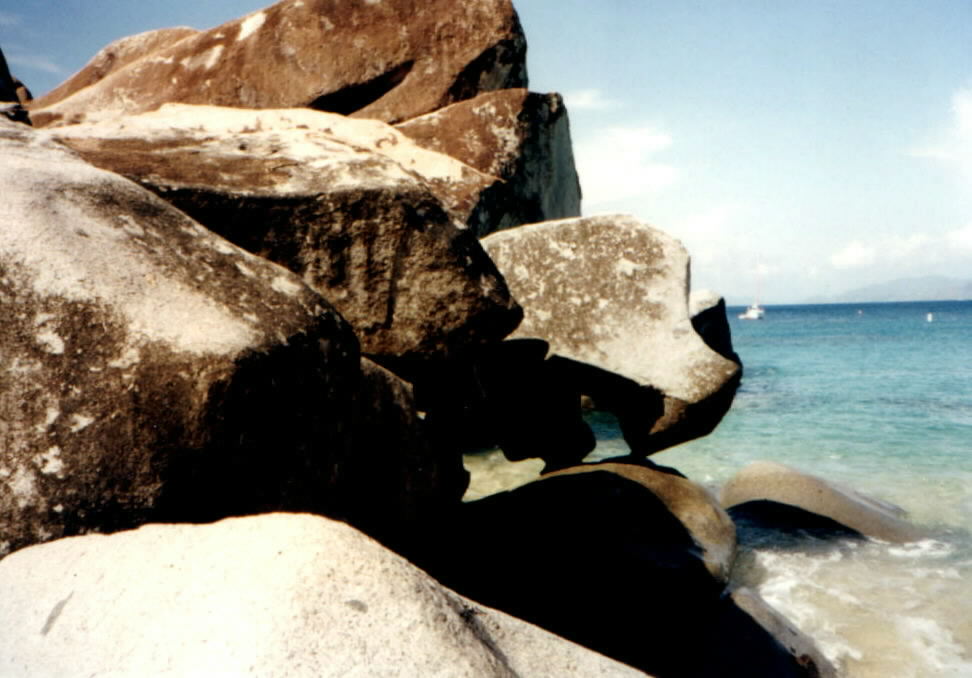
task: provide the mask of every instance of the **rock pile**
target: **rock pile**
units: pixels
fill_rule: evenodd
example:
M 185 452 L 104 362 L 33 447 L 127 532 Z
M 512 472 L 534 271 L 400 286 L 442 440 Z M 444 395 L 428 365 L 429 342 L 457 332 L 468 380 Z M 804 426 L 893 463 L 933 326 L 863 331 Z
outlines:
M 0 98 L 11 102 L 0 121 L 0 313 L 0 627 L 11 630 L 0 647 L 0 674 L 11 675 L 228 671 L 238 675 L 395 675 L 704 675 L 825 676 L 831 668 L 772 611 L 728 585 L 736 548 L 734 523 L 705 489 L 644 457 L 712 430 L 729 406 L 741 374 L 719 298 L 705 300 L 689 315 L 688 255 L 676 240 L 627 216 L 582 218 L 566 110 L 559 96 L 527 91 L 524 36 L 509 0 L 474 2 L 286 0 L 211 30 L 163 29 L 114 42 L 59 88 L 32 102 L 0 63 Z M 510 459 L 540 457 L 549 473 L 523 488 L 464 504 L 463 451 L 498 443 Z M 617 417 L 632 451 L 622 462 L 581 464 L 595 440 L 581 410 L 582 398 Z

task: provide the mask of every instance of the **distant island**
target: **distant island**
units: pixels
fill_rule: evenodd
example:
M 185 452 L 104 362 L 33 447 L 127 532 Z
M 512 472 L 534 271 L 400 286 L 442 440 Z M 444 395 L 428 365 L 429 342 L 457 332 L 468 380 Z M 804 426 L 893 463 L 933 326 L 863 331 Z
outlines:
M 809 298 L 805 303 L 849 303 L 927 301 L 942 300 L 972 300 L 972 280 L 965 280 L 950 278 L 943 276 L 924 276 L 911 278 L 898 279 L 883 283 L 860 287 L 835 296 Z

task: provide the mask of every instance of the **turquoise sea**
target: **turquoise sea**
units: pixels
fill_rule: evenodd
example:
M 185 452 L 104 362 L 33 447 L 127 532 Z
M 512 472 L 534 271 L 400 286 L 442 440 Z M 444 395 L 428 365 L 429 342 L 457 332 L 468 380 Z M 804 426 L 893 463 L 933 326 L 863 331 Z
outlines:
M 764 320 L 739 320 L 740 308 L 729 308 L 733 343 L 745 366 L 744 378 L 730 412 L 711 435 L 654 455 L 653 461 L 674 467 L 714 490 L 752 460 L 775 460 L 904 507 L 911 520 L 928 528 L 928 538 L 904 545 L 872 541 L 833 541 L 777 539 L 741 534 L 743 551 L 733 579 L 753 587 L 813 638 L 848 678 L 972 678 L 972 301 L 880 304 L 769 306 Z M 597 420 L 599 443 L 592 459 L 626 454 L 627 448 L 609 421 Z

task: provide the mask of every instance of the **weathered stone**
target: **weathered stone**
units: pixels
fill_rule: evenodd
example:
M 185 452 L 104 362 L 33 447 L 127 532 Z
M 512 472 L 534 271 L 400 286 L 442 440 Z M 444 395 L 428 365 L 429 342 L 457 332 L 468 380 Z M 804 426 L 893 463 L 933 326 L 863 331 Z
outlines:
M 721 572 L 720 557 L 708 563 L 700 556 L 700 543 L 692 533 L 716 536 L 726 532 L 725 516 L 707 499 L 681 485 L 675 476 L 645 481 L 654 487 L 668 487 L 657 494 L 643 482 L 649 474 L 622 465 L 589 465 L 578 470 L 544 476 L 542 479 L 508 492 L 467 503 L 443 518 L 443 523 L 424 550 L 420 549 L 409 558 L 445 585 L 479 602 L 500 609 L 582 645 L 660 677 L 717 675 L 780 678 L 813 675 L 725 594 L 725 583 L 708 569 L 713 565 Z M 665 504 L 673 505 L 697 526 L 690 529 Z M 718 548 L 718 537 L 704 546 Z M 700 528 L 710 517 L 714 522 Z
M 598 471 L 609 472 L 640 484 L 661 500 L 667 510 L 682 523 L 692 537 L 706 567 L 714 578 L 727 584 L 736 553 L 736 536 L 735 527 L 729 516 L 719 505 L 717 499 L 705 488 L 682 476 L 636 465 L 613 462 L 589 464 L 562 470 L 547 476 L 583 474 Z
M 512 337 L 537 337 L 549 341 L 552 353 L 570 362 L 582 392 L 592 395 L 597 406 L 614 411 L 633 453 L 648 454 L 710 432 L 729 408 L 740 377 L 740 366 L 710 349 L 693 329 L 688 314 L 688 254 L 678 241 L 628 216 L 613 215 L 546 222 L 495 233 L 481 241 L 524 310 L 524 320 Z
M 359 371 L 358 345 L 348 324 L 297 276 L 220 238 L 138 185 L 92 166 L 30 128 L 0 121 L 0 230 L 0 366 L 0 550 L 4 551 L 67 534 L 122 528 L 157 519 L 202 520 L 262 510 L 328 510 L 328 493 L 349 450 L 350 404 Z
M 799 664 L 808 668 L 808 674 L 814 678 L 836 678 L 838 674 L 834 666 L 819 649 L 814 641 L 795 626 L 777 610 L 771 606 L 754 590 L 743 587 L 733 589 L 731 594 L 733 602 L 743 611 L 776 639 L 796 660 Z
M 307 107 L 396 123 L 490 90 L 526 86 L 525 39 L 510 0 L 488 0 L 459 4 L 448 0 L 391 0 L 349 3 L 336 0 L 284 0 L 269 7 L 146 54 L 63 100 L 50 102 L 44 96 L 34 102 L 35 120 L 40 126 L 77 122 L 82 118 L 148 111 L 170 102 L 257 108 Z
M 34 105 L 47 107 L 65 99 L 86 88 L 93 85 L 137 60 L 148 58 L 160 50 L 173 45 L 184 38 L 199 34 L 198 30 L 187 27 L 175 27 L 148 31 L 116 40 L 104 47 L 78 72 L 39 99 Z
M 521 314 L 498 272 L 471 231 L 457 225 L 435 195 L 449 199 L 451 187 L 478 180 L 478 172 L 444 155 L 422 149 L 387 124 L 300 109 L 263 111 L 168 104 L 154 113 L 49 130 L 91 162 L 140 182 L 218 234 L 301 275 L 309 285 L 323 294 L 353 324 L 366 353 L 386 357 L 444 356 L 467 350 L 470 345 L 499 340 L 515 327 Z
M 496 179 L 464 218 L 480 237 L 504 228 L 580 215 L 581 190 L 575 167 L 567 111 L 559 94 L 533 94 L 524 89 L 511 89 L 483 94 L 397 125 L 400 130 L 423 146 L 455 158 Z
M 716 293 L 708 290 L 691 291 L 689 298 L 689 313 L 694 330 L 712 350 L 741 366 L 741 360 L 732 345 L 731 332 L 726 311 L 726 305 L 724 299 Z
M 904 510 L 889 503 L 880 501 L 816 476 L 805 473 L 779 463 L 767 461 L 757 461 L 747 466 L 730 479 L 721 490 L 720 501 L 733 514 L 741 512 L 749 519 L 765 525 L 791 529 L 820 527 L 829 524 L 820 522 L 821 517 L 862 535 L 893 542 L 913 541 L 922 537 L 923 533 L 919 527 L 906 521 Z
M 29 97 L 29 93 L 18 80 L 11 75 L 2 51 L 0 49 L 0 115 L 15 122 L 31 124 L 27 111 L 23 108 L 24 98 Z
M 518 676 L 637 676 L 643 674 L 495 610 L 489 609 L 445 589 L 423 572 L 346 525 L 319 517 L 297 514 L 270 514 L 196 526 L 154 525 L 109 536 L 89 535 L 27 548 L 0 560 L 0 624 L 5 642 L 0 643 L 0 673 L 7 678 L 106 675 L 128 677 L 155 675 L 285 676 L 289 678 L 363 675 L 374 676 L 511 677 Z

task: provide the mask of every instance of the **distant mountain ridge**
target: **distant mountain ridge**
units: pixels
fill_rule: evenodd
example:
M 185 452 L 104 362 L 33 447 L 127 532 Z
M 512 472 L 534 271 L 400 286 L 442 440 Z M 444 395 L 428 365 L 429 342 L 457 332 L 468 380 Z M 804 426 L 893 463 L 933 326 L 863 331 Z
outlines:
M 929 301 L 940 300 L 972 300 L 972 281 L 938 276 L 923 276 L 918 277 L 898 279 L 882 283 L 860 287 L 835 296 L 816 297 L 807 301 L 807 303 L 841 303 Z

